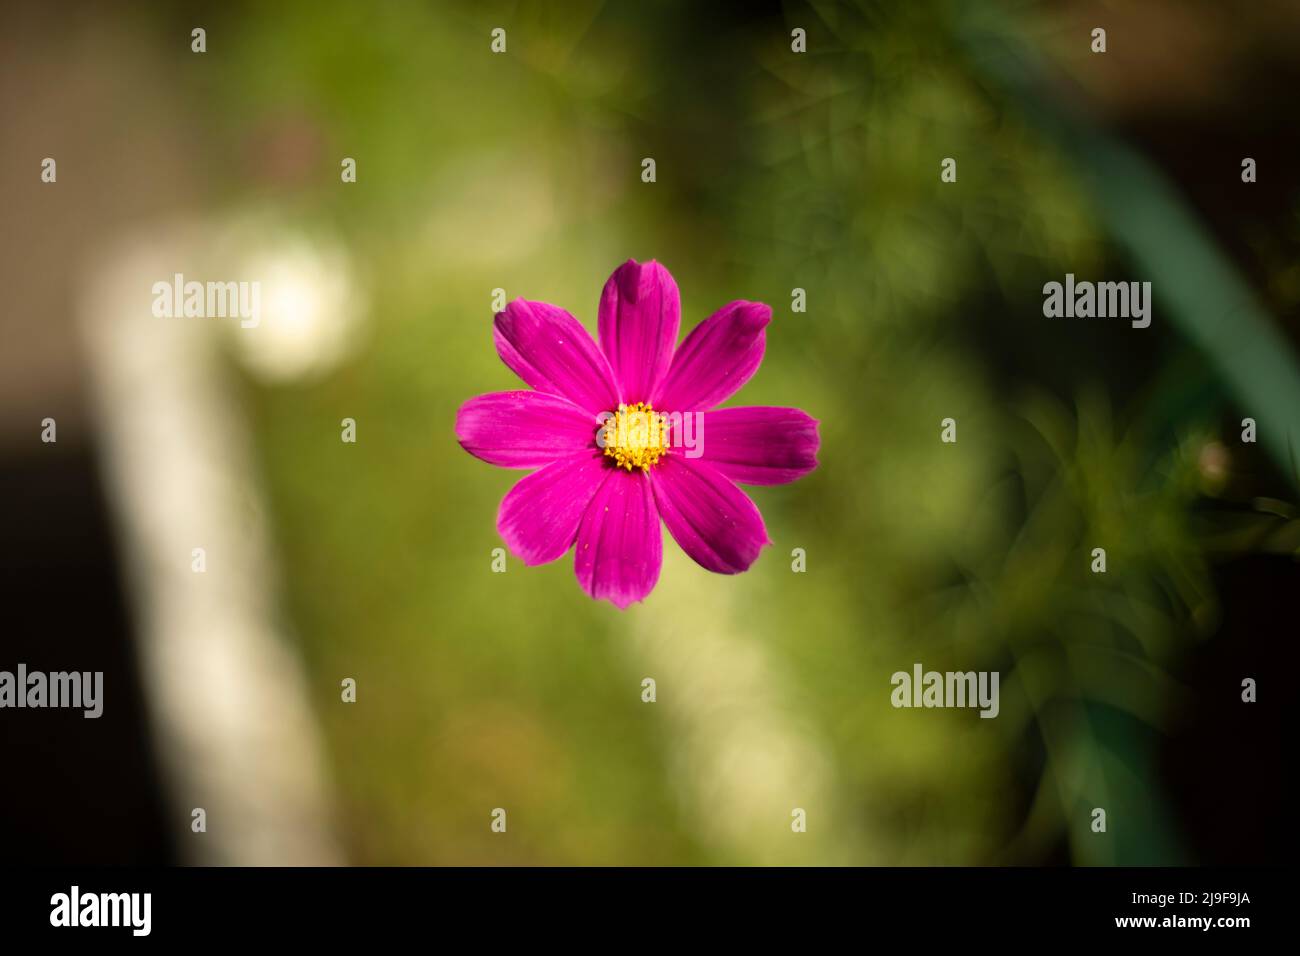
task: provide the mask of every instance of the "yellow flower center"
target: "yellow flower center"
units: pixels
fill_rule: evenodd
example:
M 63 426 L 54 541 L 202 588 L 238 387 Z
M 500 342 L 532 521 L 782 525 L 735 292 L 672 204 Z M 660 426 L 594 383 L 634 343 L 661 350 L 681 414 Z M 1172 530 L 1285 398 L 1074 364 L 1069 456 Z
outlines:
M 613 458 L 616 467 L 621 467 L 629 471 L 639 467 L 644 473 L 668 452 L 668 415 L 655 412 L 651 405 L 639 402 L 632 405 L 621 404 L 605 421 L 601 431 L 605 456 Z

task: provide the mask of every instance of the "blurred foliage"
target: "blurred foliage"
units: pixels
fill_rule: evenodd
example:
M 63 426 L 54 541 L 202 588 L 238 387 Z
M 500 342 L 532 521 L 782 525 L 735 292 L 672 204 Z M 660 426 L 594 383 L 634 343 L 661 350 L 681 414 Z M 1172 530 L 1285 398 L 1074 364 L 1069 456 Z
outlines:
M 318 694 L 350 852 L 358 863 L 982 863 L 1054 860 L 1065 846 L 1076 862 L 1179 862 L 1178 834 L 1166 832 L 1150 749 L 1181 696 L 1165 667 L 1214 621 L 1215 603 L 1192 513 L 1202 491 L 1201 448 L 1216 433 L 1216 403 L 1176 411 L 1177 437 L 1138 421 L 1166 406 L 1156 387 L 1116 415 L 1106 387 L 1114 369 L 1079 357 L 1130 346 L 1092 339 L 1079 351 L 1040 319 L 1043 276 L 1093 272 L 1116 260 L 1090 199 L 1057 152 L 972 62 L 947 2 L 790 5 L 783 16 L 732 17 L 725 8 L 682 1 L 662 4 L 242 5 L 213 23 L 200 91 L 220 107 L 207 147 L 223 201 L 262 204 L 299 226 L 344 239 L 369 301 L 368 332 L 347 364 L 321 381 L 247 389 L 277 519 L 288 610 Z M 660 586 L 625 614 L 583 596 L 567 558 L 545 568 L 489 573 L 498 501 L 518 477 L 470 458 L 454 442 L 454 411 L 469 396 L 517 385 L 491 347 L 491 290 L 562 304 L 593 329 L 600 284 L 627 257 L 664 261 L 682 288 L 684 331 L 732 298 L 763 299 L 776 309 L 763 368 L 732 404 L 799 405 L 822 421 L 821 468 L 794 486 L 751 490 L 775 544 L 746 575 L 726 579 L 696 568 L 668 538 Z M 892 709 L 889 676 L 920 661 L 930 670 L 1002 670 L 1002 716 L 987 722 L 971 711 Z M 1087 830 L 1094 805 L 1131 822 L 1099 841 Z M 1035 358 L 1009 377 L 998 361 L 1021 346 Z M 491 808 L 509 808 L 509 840 L 488 832 Z M 339 187 L 340 156 L 358 159 L 359 183 Z M 358 679 L 358 704 L 338 704 L 341 677 Z M 791 27 L 808 29 L 809 54 L 790 54 Z M 489 53 L 490 29 L 508 30 L 509 55 Z M 343 416 L 358 420 L 358 445 L 337 441 Z M 958 158 L 958 183 L 939 183 L 941 157 Z M 808 810 L 809 833 L 791 836 L 790 808 Z M 639 182 L 641 157 L 657 158 L 658 183 Z M 1105 544 L 1108 573 L 1090 573 L 1091 549 Z M 640 703 L 640 680 L 658 679 L 658 703 Z M 793 547 L 807 549 L 808 574 L 790 574 Z M 940 421 L 958 419 L 958 443 L 939 442 Z M 807 289 L 808 312 L 789 312 L 792 288 Z M 1069 395 L 1043 388 L 1060 369 Z

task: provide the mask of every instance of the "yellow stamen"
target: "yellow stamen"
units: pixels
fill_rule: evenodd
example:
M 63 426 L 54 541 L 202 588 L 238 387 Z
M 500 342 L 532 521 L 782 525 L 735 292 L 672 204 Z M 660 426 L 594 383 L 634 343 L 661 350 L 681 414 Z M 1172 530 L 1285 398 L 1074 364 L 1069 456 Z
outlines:
M 617 410 L 608 417 L 602 427 L 604 455 L 614 459 L 615 466 L 631 471 L 639 467 L 644 473 L 668 452 L 668 415 L 655 412 L 652 406 L 646 403 L 639 402 L 632 405 L 620 404 Z

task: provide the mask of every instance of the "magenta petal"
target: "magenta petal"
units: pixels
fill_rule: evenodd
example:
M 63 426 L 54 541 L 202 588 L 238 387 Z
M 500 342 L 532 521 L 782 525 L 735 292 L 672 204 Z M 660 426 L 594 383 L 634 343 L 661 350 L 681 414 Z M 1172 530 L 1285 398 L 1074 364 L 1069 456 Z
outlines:
M 575 557 L 575 572 L 582 587 L 592 598 L 609 600 L 621 609 L 646 597 L 657 583 L 662 561 L 662 534 L 649 480 L 640 472 L 628 472 L 609 468 L 604 482 L 591 500 L 578 530 Z
M 680 300 L 678 288 L 668 270 L 654 260 L 640 266 L 635 260 L 629 260 L 617 269 L 605 284 L 600 301 L 598 327 L 600 344 L 612 367 L 621 389 L 621 399 L 628 404 L 649 401 L 670 365 L 680 326 Z
M 778 485 L 796 480 L 814 469 L 817 464 L 816 455 L 819 447 L 818 422 L 799 409 L 757 406 L 717 409 L 703 413 L 699 437 L 701 458 L 724 476 L 740 483 L 759 485 Z
M 601 457 L 593 452 L 557 461 L 523 478 L 507 494 L 500 505 L 497 527 L 510 550 L 528 565 L 544 564 L 562 556 L 574 542 L 580 521 L 595 493 L 609 472 Z
M 539 391 L 566 397 L 583 409 L 593 413 L 613 409 L 618 403 L 618 393 L 609 364 L 584 327 L 569 313 L 553 305 L 517 299 L 494 317 L 494 338 L 498 352 L 505 363 L 529 385 Z
M 481 395 L 464 403 L 457 413 L 456 434 L 463 448 L 480 459 L 502 467 L 539 468 L 561 458 L 573 456 L 594 445 L 595 435 L 599 425 L 596 417 L 562 397 L 531 391 L 520 390 Z
M 654 470 L 653 485 L 659 512 L 670 532 L 681 548 L 702 567 L 718 573 L 734 574 L 748 570 L 764 545 L 770 544 L 761 514 L 748 496 L 712 467 L 697 460 L 688 462 L 675 453 L 661 460 Z
M 668 412 L 683 412 L 711 408 L 732 395 L 752 376 L 762 362 L 765 345 L 765 329 L 771 317 L 771 308 L 762 303 L 738 301 L 729 304 L 699 324 L 685 339 L 674 355 L 668 372 L 652 402 L 656 409 Z

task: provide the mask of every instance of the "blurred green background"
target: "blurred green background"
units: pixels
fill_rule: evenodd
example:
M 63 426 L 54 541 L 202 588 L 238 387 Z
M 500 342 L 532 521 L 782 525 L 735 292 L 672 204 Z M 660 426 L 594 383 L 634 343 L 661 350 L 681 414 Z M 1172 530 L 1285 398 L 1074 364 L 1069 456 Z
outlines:
M 1233 607 L 1263 600 L 1251 581 L 1296 581 L 1295 466 L 1300 226 L 1292 120 L 1278 76 L 1293 77 L 1298 19 L 1287 6 L 1227 14 L 1215 4 L 853 3 L 574 3 L 250 3 L 132 12 L 113 29 L 175 46 L 148 69 L 169 79 L 159 95 L 186 123 L 179 148 L 192 177 L 174 206 L 196 216 L 256 215 L 331 248 L 347 269 L 349 343 L 308 373 L 274 373 L 230 350 L 270 502 L 286 615 L 308 672 L 348 859 L 371 864 L 785 864 L 1190 863 L 1234 860 L 1242 818 L 1273 819 L 1272 797 L 1243 791 L 1205 808 L 1225 768 L 1196 753 L 1206 741 L 1270 774 L 1273 736 L 1240 737 L 1240 679 L 1295 633 L 1292 604 L 1271 604 L 1243 642 Z M 492 290 L 563 305 L 594 331 L 597 298 L 608 273 L 628 257 L 663 261 L 682 289 L 683 333 L 730 299 L 764 300 L 775 309 L 762 369 L 729 404 L 798 405 L 821 421 L 820 468 L 793 486 L 751 489 L 775 543 L 746 575 L 722 578 L 694 566 L 666 536 L 662 580 L 647 601 L 624 612 L 582 594 L 568 557 L 547 567 L 491 573 L 497 504 L 519 475 L 474 460 L 455 443 L 454 412 L 470 396 L 518 386 L 491 346 Z M 1041 286 L 1065 276 L 1155 282 L 1154 324 L 1043 318 Z M 890 675 L 917 662 L 932 670 L 1001 670 L 1001 714 L 891 708 Z M 175 39 L 200 22 L 209 33 L 203 58 Z M 1091 54 L 1089 31 L 1107 25 L 1111 51 Z M 1242 444 L 1239 420 L 1260 422 L 1260 445 Z M 1245 155 L 1260 161 L 1261 183 L 1240 182 Z M 339 703 L 340 678 L 358 680 L 358 703 Z M 493 807 L 509 810 L 508 835 L 489 831 Z M 357 159 L 358 183 L 339 183 L 343 156 Z M 1107 574 L 1090 573 L 1092 548 L 1107 548 Z M 1107 808 L 1108 833 L 1091 832 L 1091 808 Z M 357 444 L 338 441 L 342 418 L 357 421 Z M 945 417 L 957 419 L 957 444 L 939 442 Z M 807 810 L 808 833 L 791 833 L 793 807 Z M 806 549 L 807 573 L 791 573 L 791 549 Z M 957 182 L 939 181 L 943 158 L 957 159 Z M 807 54 L 791 52 L 792 29 L 807 30 Z M 657 703 L 640 701 L 644 677 L 657 680 Z M 640 181 L 642 158 L 656 160 L 657 182 Z M 791 312 L 792 289 L 806 289 L 807 312 Z M 506 29 L 507 53 L 489 49 L 495 27 Z M 1251 109 L 1223 97 L 1223 77 Z
M 372 314 L 368 345 L 321 384 L 252 392 L 285 558 L 292 611 L 319 694 L 354 855 L 364 862 L 666 863 L 947 863 L 1035 861 L 1063 851 L 1080 863 L 1183 861 L 1150 751 L 1183 690 L 1165 670 L 1213 621 L 1215 597 L 1189 515 L 1201 488 L 1199 454 L 1218 420 L 1159 408 L 1189 403 L 1188 372 L 1158 390 L 1143 379 L 1170 353 L 1187 361 L 1160 285 L 1155 327 L 1143 333 L 1113 322 L 1063 329 L 1041 318 L 1041 283 L 1065 274 L 1130 277 L 1072 164 L 964 54 L 958 6 L 909 4 L 749 12 L 694 4 L 563 4 L 444 9 L 289 6 L 241 12 L 231 54 L 207 62 L 232 133 L 245 136 L 250 112 L 292 117 L 320 141 L 318 169 L 267 191 L 293 215 L 339 232 L 366 278 Z M 575 585 L 570 562 L 490 574 L 497 502 L 517 477 L 469 458 L 453 442 L 453 412 L 468 396 L 517 385 L 490 345 L 491 290 L 562 304 L 591 326 L 603 278 L 625 257 L 663 260 L 683 290 L 684 329 L 734 297 L 768 301 L 776 310 L 763 369 L 732 403 L 800 405 L 822 421 L 821 468 L 798 485 L 754 490 L 775 544 L 749 573 L 730 580 L 696 568 L 669 543 L 660 587 L 627 613 L 590 601 Z M 889 675 L 917 661 L 933 669 L 1004 671 L 1002 715 L 891 709 Z M 1002 375 L 988 357 L 1004 338 L 1019 339 L 1024 366 Z M 358 158 L 358 186 L 343 189 L 328 172 L 336 154 Z M 358 678 L 360 706 L 336 706 L 334 676 Z M 489 833 L 485 812 L 500 805 L 511 814 L 510 840 Z M 359 421 L 356 448 L 330 439 L 342 415 Z M 1117 421 L 1101 386 L 1111 377 L 1128 404 Z M 1091 807 L 1108 807 L 1110 837 L 1090 833 Z M 1107 576 L 1089 573 L 1091 547 L 1108 547 Z M 790 808 L 809 811 L 809 833 L 791 836 Z M 940 183 L 939 160 L 958 157 L 958 183 Z M 808 29 L 810 54 L 791 53 L 790 29 Z M 939 443 L 939 421 L 958 419 L 958 444 Z M 490 54 L 492 28 L 507 30 L 507 55 Z M 656 678 L 659 702 L 641 703 L 640 680 Z M 789 312 L 794 287 L 808 290 L 808 313 Z M 793 547 L 807 549 L 809 573 L 791 573 Z M 657 182 L 640 182 L 641 158 L 656 159 Z

